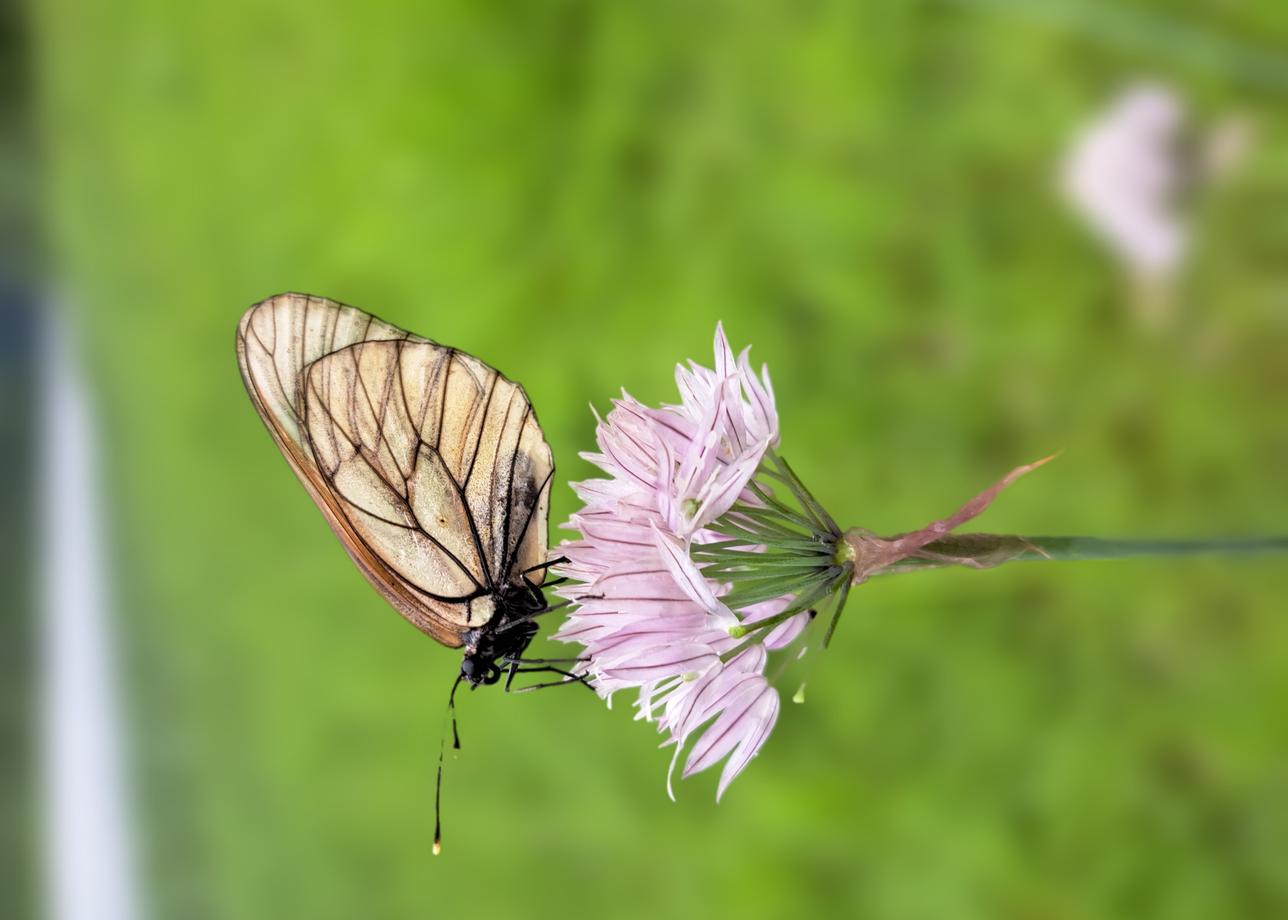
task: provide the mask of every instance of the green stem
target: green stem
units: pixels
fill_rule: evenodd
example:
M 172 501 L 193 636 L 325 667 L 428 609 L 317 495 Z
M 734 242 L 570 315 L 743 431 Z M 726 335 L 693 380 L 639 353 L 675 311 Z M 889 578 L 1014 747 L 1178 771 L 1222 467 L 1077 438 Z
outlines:
M 1181 556 L 1215 554 L 1220 555 L 1241 555 L 1259 553 L 1288 551 L 1288 537 L 1250 537 L 1206 539 L 1159 540 L 1153 539 L 1105 539 L 1089 537 L 1067 537 L 1035 536 L 1022 538 L 1025 542 L 1041 550 L 1044 555 L 1029 552 L 1018 558 L 1050 561 L 1112 559 L 1142 556 Z
M 1205 555 L 1244 555 L 1288 551 L 1288 537 L 1276 536 L 1203 539 L 1106 539 L 1090 537 L 1029 536 L 968 533 L 949 535 L 924 546 L 924 556 L 906 558 L 888 567 L 885 571 L 901 571 L 963 564 L 978 567 L 990 567 L 1013 561 L 1069 561 Z

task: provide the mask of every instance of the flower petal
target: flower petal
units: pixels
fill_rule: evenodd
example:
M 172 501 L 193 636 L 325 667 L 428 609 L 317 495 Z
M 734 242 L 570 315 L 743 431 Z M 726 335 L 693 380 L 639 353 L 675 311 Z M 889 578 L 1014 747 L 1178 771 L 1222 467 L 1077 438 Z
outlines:
M 694 530 L 704 528 L 729 510 L 755 474 L 769 445 L 766 439 L 750 449 L 711 479 L 701 504 L 691 524 Z
M 728 754 L 746 737 L 757 730 L 758 724 L 752 707 L 765 691 L 773 692 L 763 677 L 743 677 L 731 695 L 728 704 L 705 731 L 695 744 L 687 760 L 682 776 L 686 777 L 706 769 L 718 762 Z
M 716 798 L 718 803 L 726 789 L 760 750 L 775 725 L 780 709 L 779 695 L 774 689 L 766 684 L 764 691 L 742 717 L 746 722 L 741 740 L 725 764 L 718 784 Z
M 654 524 L 653 529 L 655 546 L 660 550 L 662 558 L 676 582 L 692 601 L 718 621 L 724 627 L 735 625 L 738 621 L 731 611 L 716 596 L 710 582 L 706 580 L 691 559 L 684 544 L 678 537 L 664 532 Z
M 718 657 L 709 647 L 696 644 L 671 643 L 652 647 L 646 650 L 634 653 L 621 660 L 605 662 L 601 670 L 604 675 L 621 680 L 646 681 L 676 676 L 689 672 L 701 672 L 714 663 L 718 662 Z

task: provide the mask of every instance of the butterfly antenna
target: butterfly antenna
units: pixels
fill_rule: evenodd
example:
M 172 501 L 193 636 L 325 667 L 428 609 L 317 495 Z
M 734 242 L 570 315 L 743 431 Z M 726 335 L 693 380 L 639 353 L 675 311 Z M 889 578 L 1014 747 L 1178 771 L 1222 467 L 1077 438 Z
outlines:
M 441 792 L 446 740 L 446 731 L 440 733 L 440 755 L 438 760 L 435 795 L 435 829 L 432 850 L 434 856 L 441 854 Z M 453 741 L 453 747 L 456 751 L 461 749 L 454 701 L 455 693 L 462 679 L 462 675 L 458 675 L 450 691 L 447 712 L 451 721 Z

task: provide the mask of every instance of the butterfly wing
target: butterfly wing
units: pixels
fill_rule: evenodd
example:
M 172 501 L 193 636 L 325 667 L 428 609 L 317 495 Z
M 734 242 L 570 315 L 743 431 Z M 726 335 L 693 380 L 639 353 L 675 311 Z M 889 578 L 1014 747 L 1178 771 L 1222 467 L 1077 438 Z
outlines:
M 342 304 L 286 294 L 251 308 L 239 327 L 238 350 L 248 391 L 281 449 L 366 578 L 411 623 L 447 646 L 461 646 L 463 631 L 486 623 L 493 613 L 490 593 L 522 570 L 545 561 L 548 497 L 554 464 L 524 390 L 476 358 L 409 334 Z M 313 313 L 334 314 L 319 321 Z
M 304 367 L 325 355 L 358 342 L 388 340 L 426 341 L 360 310 L 328 299 L 288 292 L 253 305 L 243 316 L 237 329 L 237 352 L 244 382 L 254 404 L 285 454 L 308 452 L 302 428 L 301 373 Z

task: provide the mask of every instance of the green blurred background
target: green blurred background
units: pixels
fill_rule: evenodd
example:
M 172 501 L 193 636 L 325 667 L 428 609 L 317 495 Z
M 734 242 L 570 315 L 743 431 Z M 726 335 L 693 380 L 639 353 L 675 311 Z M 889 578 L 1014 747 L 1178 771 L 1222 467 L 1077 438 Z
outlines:
M 1061 459 L 1010 490 L 980 523 L 992 531 L 1158 536 L 1282 532 L 1288 504 L 1288 259 L 1288 7 L 1280 2 L 1081 4 L 888 0 L 748 4 L 171 2 L 45 0 L 27 7 L 51 279 L 66 301 L 93 385 L 111 519 L 115 630 L 127 697 L 143 891 L 154 918 L 614 917 L 847 915 L 889 918 L 1273 917 L 1288 914 L 1288 572 L 1279 560 L 1091 563 L 929 573 L 878 580 L 855 592 L 833 647 L 814 663 L 807 703 L 787 705 L 770 743 L 717 807 L 712 774 L 663 790 L 667 759 L 649 728 L 579 692 L 467 694 L 461 711 L 464 752 L 447 766 L 445 855 L 431 859 L 434 768 L 443 703 L 459 657 L 413 631 L 364 584 L 271 443 L 242 390 L 233 353 L 234 324 L 247 304 L 287 289 L 328 295 L 480 356 L 527 386 L 559 464 L 551 524 L 575 508 L 567 481 L 588 476 L 593 416 L 623 386 L 646 401 L 671 398 L 674 361 L 708 358 L 715 321 L 770 366 L 782 413 L 783 452 L 842 524 L 898 532 L 942 515 L 1008 468 L 1063 447 Z M 1079 125 L 1141 73 L 1172 82 L 1199 116 L 1236 109 L 1253 117 L 1257 139 L 1239 174 L 1204 201 L 1173 323 L 1150 334 L 1131 321 L 1119 268 L 1070 215 L 1054 190 L 1059 160 Z

